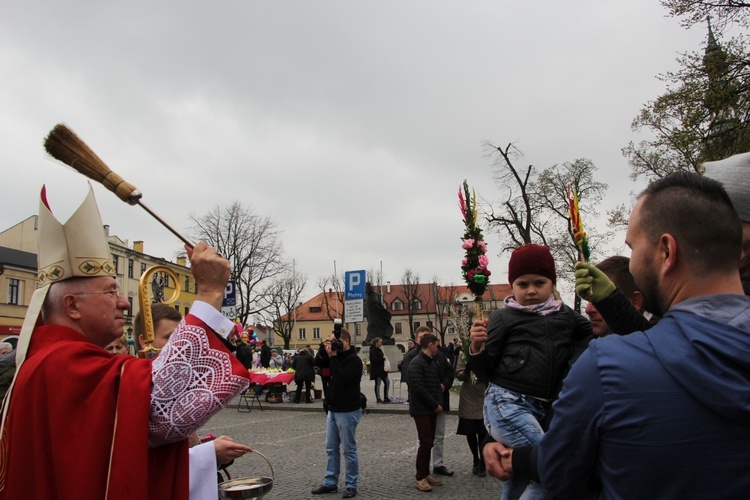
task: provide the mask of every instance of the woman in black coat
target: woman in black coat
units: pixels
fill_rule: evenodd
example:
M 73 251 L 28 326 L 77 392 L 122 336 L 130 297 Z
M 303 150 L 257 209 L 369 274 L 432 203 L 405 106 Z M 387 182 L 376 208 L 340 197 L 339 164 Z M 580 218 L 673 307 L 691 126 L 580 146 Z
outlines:
M 369 353 L 370 365 L 370 379 L 375 381 L 375 392 L 377 403 L 392 403 L 388 396 L 390 384 L 387 371 L 385 369 L 385 356 L 381 348 L 382 344 L 382 339 L 377 337 L 372 340 Z M 384 384 L 384 398 L 380 399 L 380 387 L 382 381 Z

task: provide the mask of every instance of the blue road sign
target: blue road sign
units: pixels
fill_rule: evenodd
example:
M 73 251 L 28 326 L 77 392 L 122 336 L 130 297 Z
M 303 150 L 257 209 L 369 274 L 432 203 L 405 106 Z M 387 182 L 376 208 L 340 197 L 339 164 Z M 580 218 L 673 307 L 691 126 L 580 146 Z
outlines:
M 365 293 L 365 286 L 366 274 L 365 270 L 359 270 L 355 271 L 345 271 L 345 301 L 364 299 Z
M 234 280 L 229 280 L 226 287 L 222 303 L 222 307 L 232 307 L 236 306 L 236 289 Z

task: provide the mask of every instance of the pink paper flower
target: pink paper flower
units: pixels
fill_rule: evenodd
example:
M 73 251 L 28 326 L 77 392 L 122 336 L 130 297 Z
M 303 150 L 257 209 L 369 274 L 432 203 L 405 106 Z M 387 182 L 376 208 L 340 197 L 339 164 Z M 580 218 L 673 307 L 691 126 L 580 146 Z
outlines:
M 465 240 L 464 239 L 462 246 L 463 249 L 471 249 L 474 245 L 474 239 L 470 238 Z
M 478 257 L 479 267 L 481 268 L 485 268 L 487 267 L 489 262 L 488 258 L 484 255 L 479 255 Z

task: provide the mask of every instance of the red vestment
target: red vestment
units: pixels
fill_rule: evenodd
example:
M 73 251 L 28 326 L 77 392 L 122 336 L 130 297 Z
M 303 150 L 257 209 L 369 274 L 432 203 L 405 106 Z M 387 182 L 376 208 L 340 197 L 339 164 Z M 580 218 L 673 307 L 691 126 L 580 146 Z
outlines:
M 26 360 L 19 370 L 0 447 L 0 500 L 22 498 L 74 500 L 91 499 L 188 499 L 188 445 L 186 439 L 171 438 L 174 442 L 150 448 L 149 421 L 155 413 L 152 397 L 152 361 L 128 356 L 113 356 L 80 333 L 62 326 L 50 325 L 35 328 Z M 204 335 L 215 359 L 217 350 L 229 358 L 225 365 L 233 382 L 247 372 L 225 348 L 212 332 L 206 331 Z M 189 314 L 174 335 L 178 341 L 180 329 L 207 329 L 204 323 Z M 197 424 L 188 420 L 178 434 L 196 428 L 216 411 L 215 407 Z M 158 411 L 165 413 L 162 403 Z M 191 416 L 198 414 L 193 407 Z

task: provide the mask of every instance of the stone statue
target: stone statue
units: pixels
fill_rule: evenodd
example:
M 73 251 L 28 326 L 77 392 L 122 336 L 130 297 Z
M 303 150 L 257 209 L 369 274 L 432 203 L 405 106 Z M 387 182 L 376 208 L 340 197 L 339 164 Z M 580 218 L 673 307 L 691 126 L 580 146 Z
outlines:
M 391 318 L 391 313 L 383 306 L 381 295 L 374 290 L 370 282 L 366 283 L 366 295 L 364 312 L 368 322 L 367 331 L 367 336 L 363 344 L 368 346 L 373 338 L 380 337 L 385 345 L 393 344 L 396 342 L 392 339 L 393 333 L 393 327 L 390 322 Z

